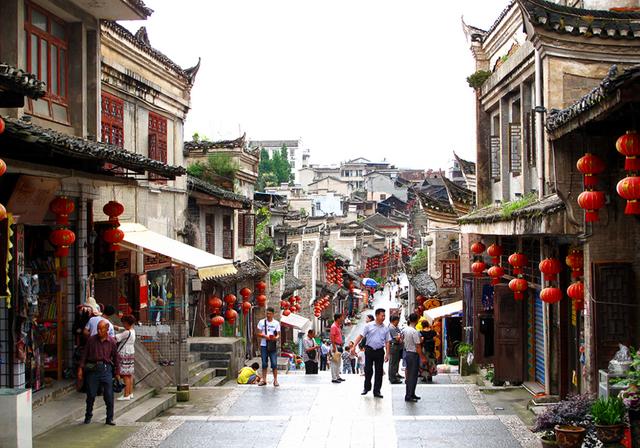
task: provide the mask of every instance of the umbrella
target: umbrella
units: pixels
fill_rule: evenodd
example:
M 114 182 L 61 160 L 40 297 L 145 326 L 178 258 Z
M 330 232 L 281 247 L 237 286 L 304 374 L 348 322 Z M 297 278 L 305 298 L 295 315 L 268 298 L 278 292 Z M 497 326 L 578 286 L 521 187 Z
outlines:
M 374 279 L 368 278 L 363 278 L 361 281 L 362 284 L 367 287 L 371 287 L 373 288 L 378 286 L 378 281 L 377 283 Z

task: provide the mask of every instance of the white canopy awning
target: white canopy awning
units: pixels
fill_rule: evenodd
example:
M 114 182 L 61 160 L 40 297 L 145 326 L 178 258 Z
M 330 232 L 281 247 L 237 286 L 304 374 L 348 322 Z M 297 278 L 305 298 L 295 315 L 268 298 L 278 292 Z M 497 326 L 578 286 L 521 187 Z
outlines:
M 149 230 L 141 224 L 133 223 L 121 223 L 120 228 L 124 233 L 124 240 L 120 244 L 124 247 L 137 251 L 152 251 L 171 258 L 173 262 L 196 270 L 200 279 L 203 280 L 237 273 L 232 260 L 228 260 Z
M 423 316 L 432 324 L 435 319 L 448 316 L 462 312 L 463 306 L 463 301 L 457 301 L 452 303 L 424 311 Z
M 298 314 L 292 313 L 287 316 L 281 315 L 281 324 L 284 325 L 299 329 L 299 330 L 304 331 L 308 330 L 311 326 L 311 321 L 303 316 Z

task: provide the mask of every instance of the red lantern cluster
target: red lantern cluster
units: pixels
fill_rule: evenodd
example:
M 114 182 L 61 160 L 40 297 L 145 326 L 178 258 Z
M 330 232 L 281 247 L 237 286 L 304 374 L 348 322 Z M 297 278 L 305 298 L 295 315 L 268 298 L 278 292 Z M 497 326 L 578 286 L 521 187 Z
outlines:
M 492 257 L 492 261 L 494 265 L 488 269 L 487 273 L 491 278 L 491 284 L 496 285 L 500 283 L 502 277 L 505 273 L 504 268 L 500 265 L 501 257 L 503 251 L 501 246 L 495 243 L 487 247 L 487 254 Z
M 512 254 L 508 257 L 508 262 L 513 268 L 513 273 L 516 275 L 523 274 L 523 269 L 528 263 L 528 258 L 524 254 L 516 252 Z
M 207 301 L 210 311 L 211 314 L 219 314 L 223 305 L 223 304 L 222 300 L 218 297 L 214 295 L 209 297 Z
M 562 289 L 555 287 L 547 287 L 542 289 L 540 293 L 540 298 L 543 302 L 547 303 L 552 304 L 559 302 L 563 298 Z
M 497 244 L 494 243 L 488 247 L 487 252 L 490 257 L 492 257 L 492 262 L 495 266 L 496 265 L 500 264 L 500 257 L 502 256 L 503 250 L 502 252 L 502 247 Z
M 224 324 L 225 320 L 222 316 L 215 316 L 211 318 L 210 322 L 212 326 L 217 327 L 221 326 Z
M 562 270 L 562 264 L 558 259 L 552 258 L 546 258 L 540 262 L 539 269 L 544 275 L 544 282 L 556 282 L 558 279 L 558 275 Z M 542 301 L 551 304 L 559 302 L 563 296 L 562 290 L 560 288 L 553 286 L 549 286 L 541 290 L 540 297 Z
M 528 263 L 528 258 L 522 253 L 517 252 L 512 254 L 508 257 L 508 262 L 513 268 L 513 273 L 517 276 L 510 281 L 508 285 L 511 291 L 513 291 L 515 300 L 521 300 L 524 298 L 524 294 L 528 288 L 528 283 L 526 279 L 524 279 L 524 268 Z
M 59 258 L 66 258 L 69 254 L 69 247 L 74 244 L 76 237 L 75 233 L 66 227 L 68 224 L 68 214 L 74 211 L 74 203 L 66 197 L 62 196 L 54 199 L 50 204 L 50 209 L 56 216 L 56 221 L 57 227 L 50 234 L 49 240 L 56 248 L 54 255 Z M 67 277 L 67 270 L 62 266 L 58 272 L 59 277 Z M 6 212 L 3 214 L 6 216 Z
M 316 318 L 320 318 L 322 314 L 322 310 L 323 311 L 328 308 L 330 304 L 328 295 L 321 298 L 322 299 L 317 299 L 314 304 L 314 315 Z
M 325 264 L 326 280 L 328 284 L 342 285 L 343 279 L 343 273 L 342 269 L 337 266 L 335 261 L 330 261 Z
M 112 226 L 104 231 L 102 236 L 105 242 L 109 243 L 109 251 L 118 251 L 120 248 L 119 244 L 124 238 L 124 232 L 119 229 L 120 224 L 119 217 L 124 211 L 124 206 L 116 201 L 110 201 L 102 208 L 105 215 L 109 216 L 109 222 Z
M 473 259 L 474 261 L 471 266 L 471 270 L 475 277 L 480 277 L 486 268 L 486 264 L 482 260 L 482 253 L 485 251 L 486 247 L 482 242 L 479 241 L 472 244 L 470 250 L 474 254 Z
M 244 316 L 245 315 L 246 316 L 249 312 L 251 310 L 252 306 L 250 302 L 250 297 L 252 292 L 249 288 L 245 287 L 244 287 L 239 292 L 242 297 L 241 309 Z
M 267 302 L 267 298 L 265 294 L 267 285 L 264 281 L 260 281 L 255 284 L 256 291 L 257 293 L 256 298 L 256 302 L 257 306 L 262 307 L 266 306 Z
M 626 157 L 624 169 L 627 171 L 635 172 L 640 171 L 640 159 L 638 158 L 640 155 L 640 135 L 634 130 L 629 130 L 616 141 L 616 148 L 618 152 Z
M 49 210 L 56 216 L 56 225 L 63 226 L 69 226 L 69 215 L 73 213 L 75 209 L 75 204 L 72 200 L 65 196 L 58 196 L 51 202 L 49 206 Z
M 640 214 L 640 176 L 637 175 L 640 170 L 640 159 L 637 158 L 640 156 L 640 135 L 635 131 L 627 131 L 627 133 L 619 138 L 616 143 L 616 147 L 619 152 L 626 157 L 624 169 L 629 172 L 627 177 L 621 180 L 617 185 L 617 193 L 624 199 L 628 201 L 625 210 L 625 214 L 635 215 Z
M 585 210 L 585 222 L 596 222 L 599 218 L 599 211 L 605 204 L 605 196 L 603 192 L 593 189 L 597 186 L 598 180 L 597 175 L 601 173 L 605 170 L 605 164 L 600 158 L 590 153 L 587 153 L 577 161 L 577 169 L 583 174 L 585 191 L 580 194 L 577 199 L 578 205 Z
M 631 175 L 619 181 L 616 188 L 619 195 L 621 197 L 627 201 L 625 209 L 625 214 L 632 215 L 640 215 L 640 176 Z
M 522 300 L 524 297 L 524 292 L 526 292 L 528 288 L 528 281 L 521 277 L 516 277 L 510 281 L 508 285 L 510 290 L 514 292 L 514 300 Z
M 583 276 L 584 264 L 584 260 L 583 251 L 576 248 L 572 248 L 567 256 L 565 260 L 566 264 L 570 267 L 572 272 L 571 277 L 575 279 L 579 278 Z
M 573 283 L 569 286 L 567 290 L 567 294 L 573 301 L 574 309 L 577 311 L 584 309 L 584 285 L 582 281 L 578 281 Z

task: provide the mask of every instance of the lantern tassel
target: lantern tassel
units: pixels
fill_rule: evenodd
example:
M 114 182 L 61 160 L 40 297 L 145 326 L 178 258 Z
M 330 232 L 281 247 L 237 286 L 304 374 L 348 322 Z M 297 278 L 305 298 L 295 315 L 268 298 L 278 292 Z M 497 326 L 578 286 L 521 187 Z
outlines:
M 628 200 L 627 203 L 625 210 L 625 214 L 630 215 L 636 215 L 640 214 L 640 202 L 637 201 L 639 200 Z
M 598 178 L 596 175 L 590 174 L 585 174 L 584 177 L 584 184 L 585 188 L 589 187 L 593 187 L 597 185 L 598 183 Z
M 640 159 L 634 156 L 627 156 L 625 160 L 625 165 L 624 169 L 627 171 L 640 171 Z
M 523 298 L 523 293 L 519 291 L 515 291 L 517 292 L 514 292 L 514 299 L 517 300 L 522 300 Z
M 585 213 L 585 222 L 597 222 L 599 219 L 598 211 L 596 210 L 587 210 Z

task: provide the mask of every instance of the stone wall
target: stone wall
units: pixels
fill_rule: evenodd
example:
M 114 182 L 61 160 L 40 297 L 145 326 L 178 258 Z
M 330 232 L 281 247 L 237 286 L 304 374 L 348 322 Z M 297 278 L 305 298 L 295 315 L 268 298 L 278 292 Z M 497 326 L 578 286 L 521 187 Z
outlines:
M 305 288 L 298 293 L 303 298 L 301 303 L 302 309 L 299 314 L 310 319 L 314 319 L 312 306 L 311 308 L 309 304 L 315 290 L 315 276 L 313 272 L 318 265 L 319 247 L 319 238 L 302 240 L 302 251 L 297 263 L 297 277 L 305 284 Z

